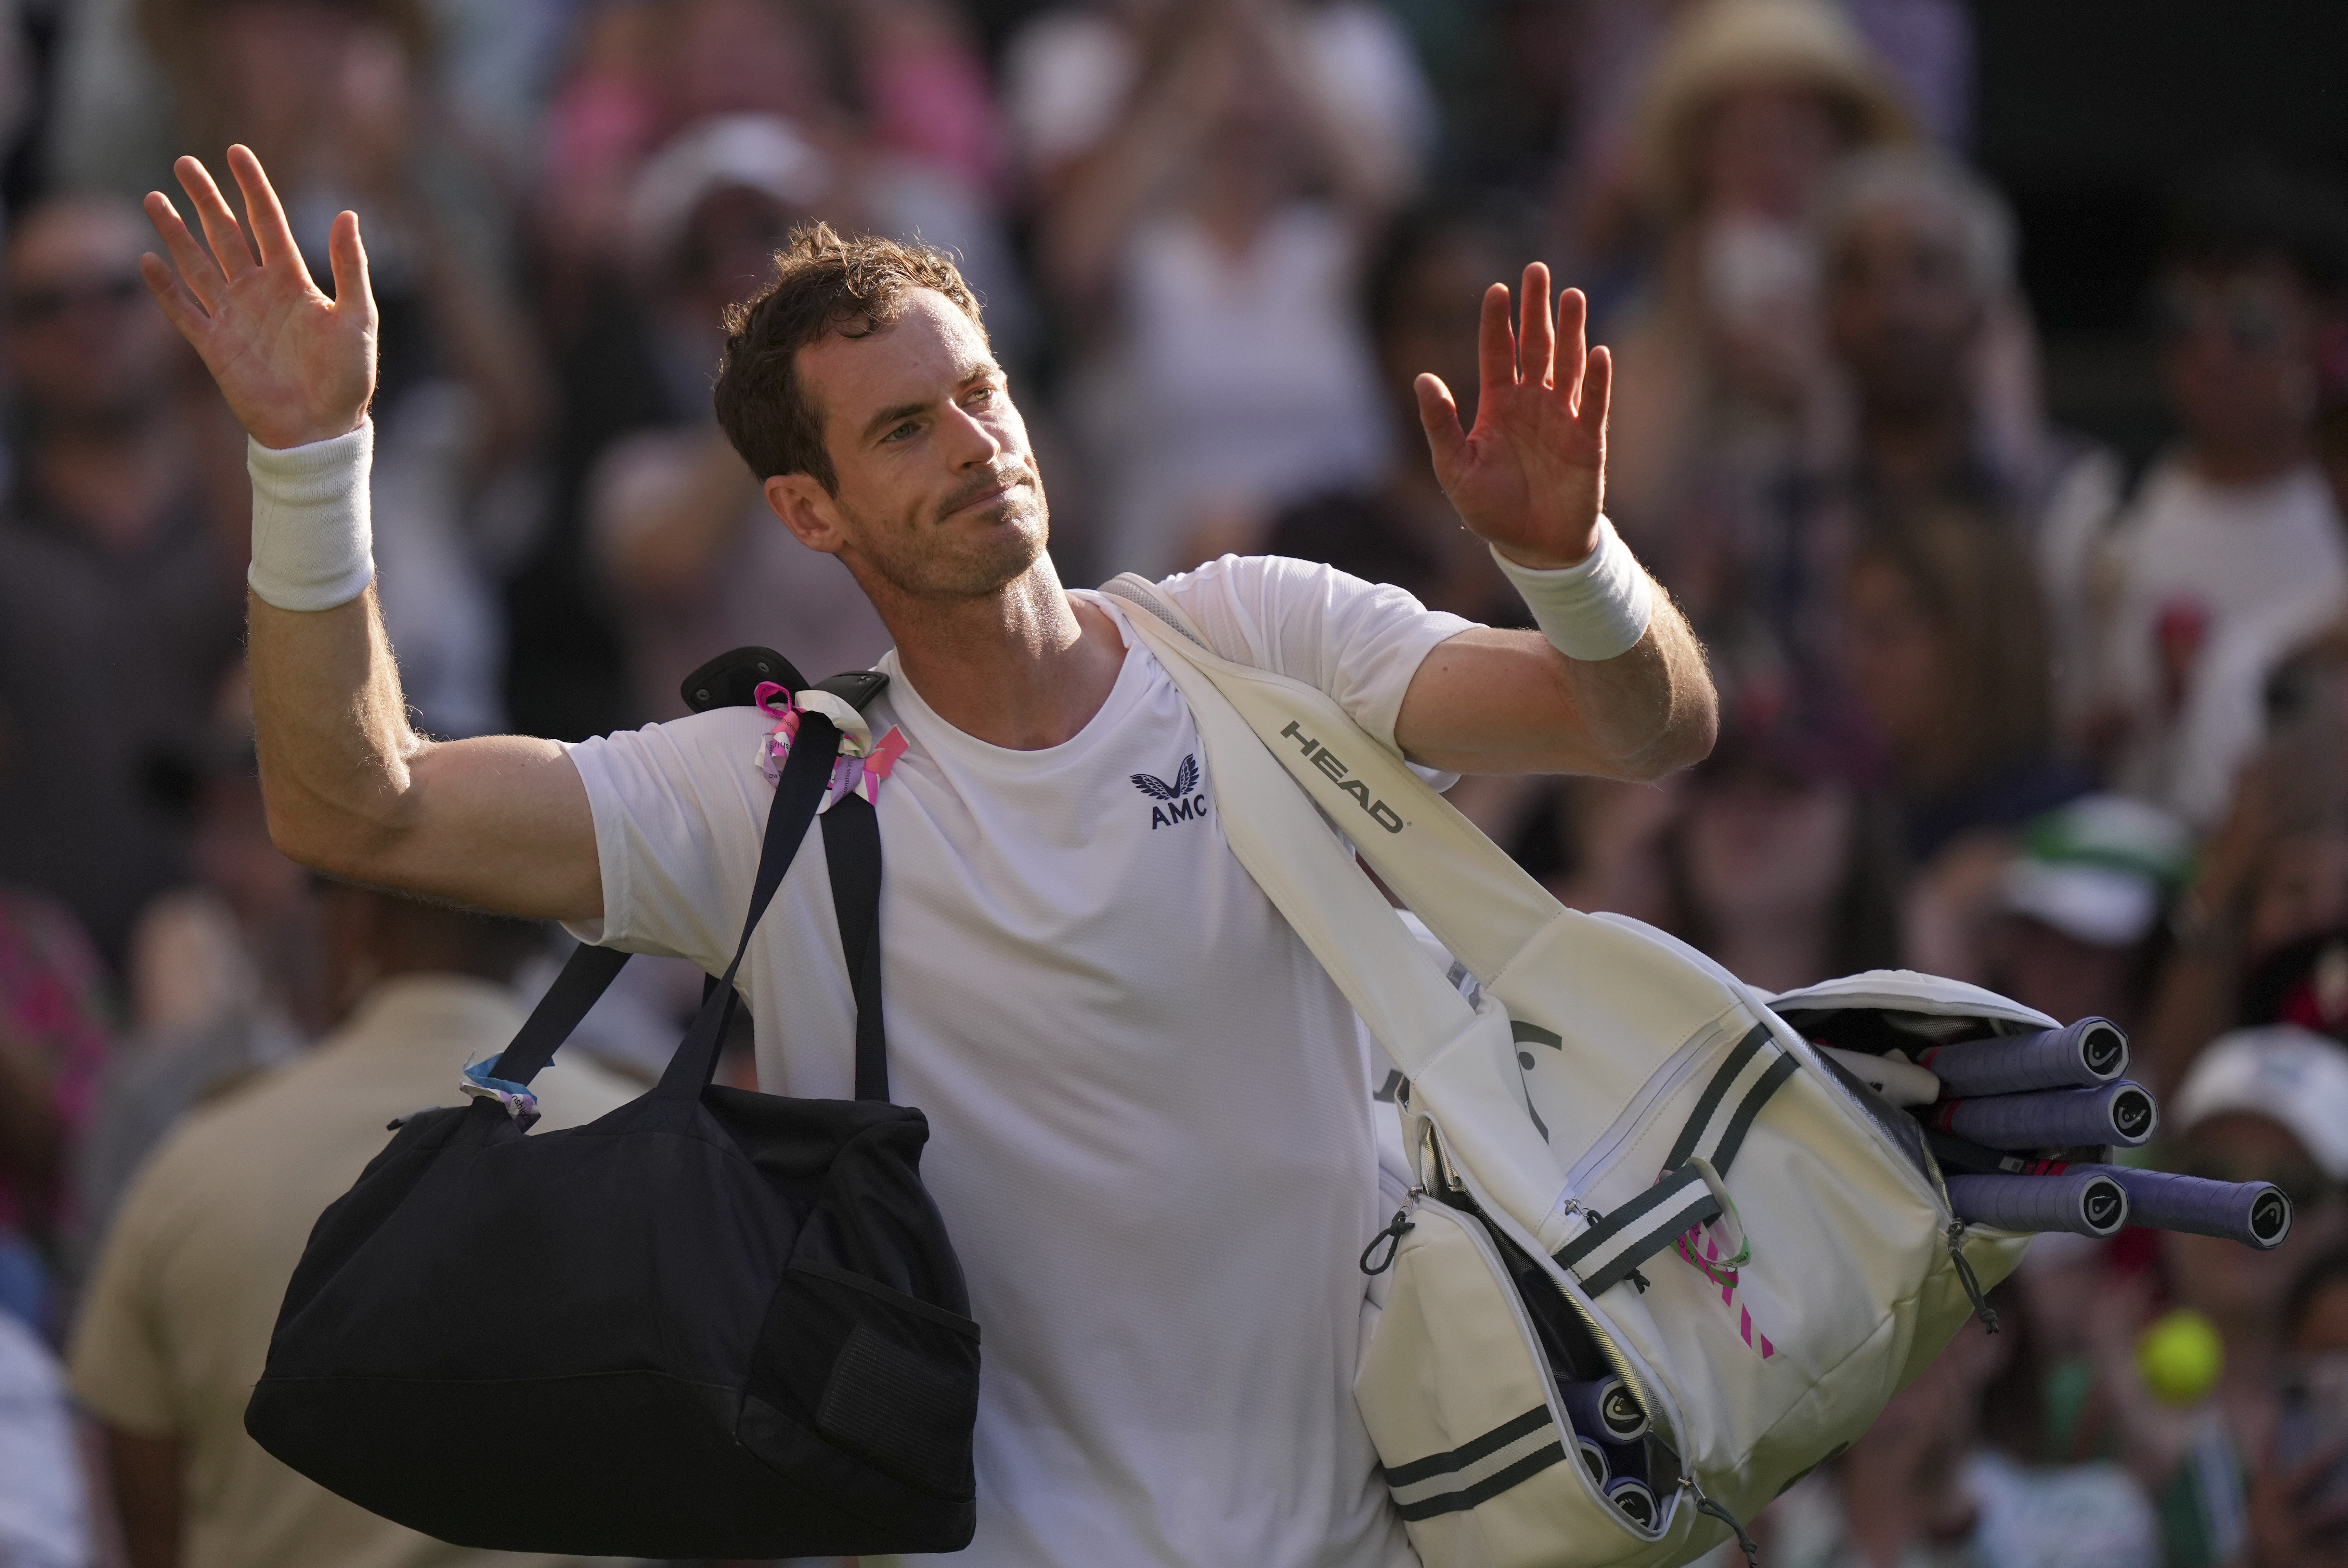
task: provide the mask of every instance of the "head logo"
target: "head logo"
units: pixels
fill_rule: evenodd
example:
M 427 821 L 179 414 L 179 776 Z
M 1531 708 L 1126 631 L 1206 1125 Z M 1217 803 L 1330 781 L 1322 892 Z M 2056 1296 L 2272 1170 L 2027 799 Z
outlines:
M 1205 819 L 1208 800 L 1203 793 L 1195 794 L 1200 772 L 1194 754 L 1184 756 L 1171 783 L 1147 773 L 1137 773 L 1128 777 L 1138 790 L 1161 804 L 1152 807 L 1151 830 L 1183 821 Z
M 2085 1203 L 2085 1219 L 2098 1233 L 2115 1227 L 2122 1212 L 2122 1202 L 2119 1192 L 2107 1182 L 2093 1184 L 2087 1191 Z
M 2131 1085 L 2112 1099 L 2110 1112 L 2114 1127 L 2125 1137 L 2138 1138 L 2149 1131 L 2154 1113 L 2151 1099 L 2141 1089 Z
M 1314 738 L 1303 735 L 1297 722 L 1290 721 L 1280 738 L 1295 740 L 1302 748 L 1303 757 L 1334 783 L 1339 790 L 1352 798 L 1358 809 L 1389 834 L 1399 834 L 1406 824 L 1384 799 L 1374 799 L 1367 786 L 1361 779 L 1346 778 L 1351 769 Z

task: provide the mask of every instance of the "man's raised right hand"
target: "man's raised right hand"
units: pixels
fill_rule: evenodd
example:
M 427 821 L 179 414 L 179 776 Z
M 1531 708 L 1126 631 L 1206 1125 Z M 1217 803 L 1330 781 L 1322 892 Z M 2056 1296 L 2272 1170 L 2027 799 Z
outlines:
M 177 267 L 150 253 L 141 259 L 141 273 L 166 315 L 201 355 L 243 427 L 263 446 L 280 449 L 332 438 L 359 428 L 376 387 L 377 316 L 355 214 L 345 210 L 333 222 L 329 247 L 335 293 L 331 300 L 314 285 L 267 175 L 249 148 L 231 147 L 227 163 L 244 197 L 252 241 L 199 159 L 183 156 L 174 167 L 205 235 L 200 243 L 163 192 L 149 192 L 144 206 Z

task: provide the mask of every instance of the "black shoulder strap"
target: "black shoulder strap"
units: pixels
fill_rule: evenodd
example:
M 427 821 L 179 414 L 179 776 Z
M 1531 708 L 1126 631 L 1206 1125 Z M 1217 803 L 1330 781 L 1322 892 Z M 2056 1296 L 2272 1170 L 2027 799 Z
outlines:
M 882 1010 L 879 910 L 881 878 L 881 845 L 873 805 L 851 792 L 821 816 L 830 887 L 857 1013 L 854 1097 L 860 1100 L 886 1100 L 891 1099 Z
M 838 732 L 828 717 L 813 713 L 802 715 L 801 730 L 779 779 L 766 828 L 749 908 L 736 950 L 723 977 L 713 981 L 656 1093 L 695 1095 L 710 1081 L 735 995 L 733 982 L 752 934 L 818 814 L 838 749 Z M 850 793 L 822 816 L 831 892 L 857 1008 L 856 1098 L 886 1100 L 889 1093 L 880 985 L 879 914 L 881 856 L 876 815 L 868 800 Z M 628 961 L 629 954 L 583 944 L 573 954 L 490 1072 L 502 1080 L 525 1085 L 544 1068 Z M 876 672 L 857 672 L 819 683 L 860 708 L 880 694 L 887 679 Z M 747 665 L 769 651 L 747 648 L 724 657 Z

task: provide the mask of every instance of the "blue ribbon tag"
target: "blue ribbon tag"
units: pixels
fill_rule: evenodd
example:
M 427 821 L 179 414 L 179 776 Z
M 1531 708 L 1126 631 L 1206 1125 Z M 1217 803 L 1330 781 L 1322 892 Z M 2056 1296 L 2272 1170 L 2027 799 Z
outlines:
M 460 1086 L 466 1094 L 475 1099 L 493 1099 L 500 1105 L 526 1133 L 541 1118 L 537 1098 L 527 1086 L 489 1076 L 489 1068 L 493 1057 L 463 1068 Z

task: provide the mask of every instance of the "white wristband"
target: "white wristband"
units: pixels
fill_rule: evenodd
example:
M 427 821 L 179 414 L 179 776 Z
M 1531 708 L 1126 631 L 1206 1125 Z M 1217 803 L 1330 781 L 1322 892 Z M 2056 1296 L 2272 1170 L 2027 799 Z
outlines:
M 248 585 L 263 601 L 285 611 L 323 611 L 358 598 L 374 578 L 369 495 L 373 432 L 371 420 L 342 437 L 278 450 L 248 439 L 248 466 L 253 499 L 252 560 Z
M 1653 585 L 1648 575 L 1603 515 L 1599 519 L 1599 543 L 1590 557 L 1573 566 L 1558 570 L 1538 570 L 1517 564 L 1494 548 L 1493 558 L 1521 594 L 1536 624 L 1550 644 L 1570 658 L 1591 662 L 1613 658 L 1633 647 L 1645 634 L 1653 614 Z

